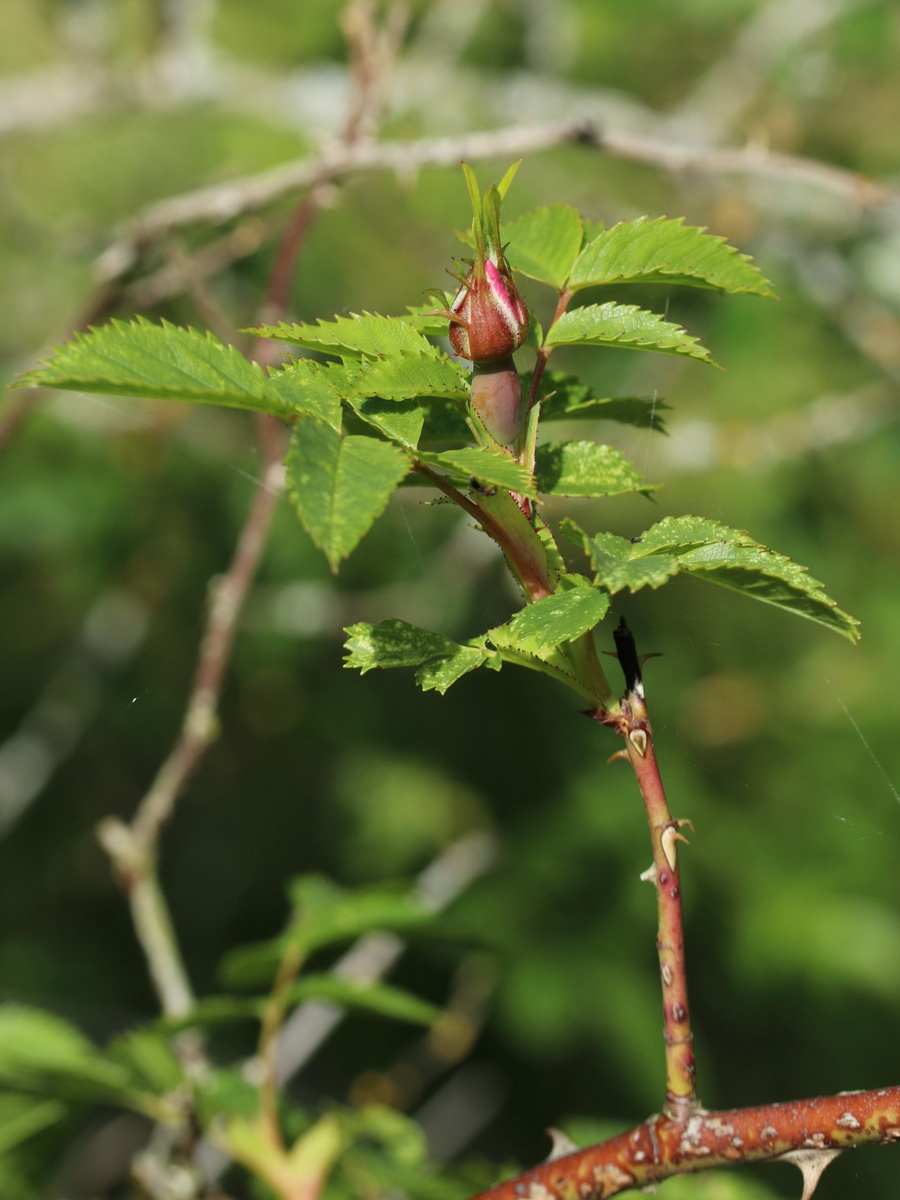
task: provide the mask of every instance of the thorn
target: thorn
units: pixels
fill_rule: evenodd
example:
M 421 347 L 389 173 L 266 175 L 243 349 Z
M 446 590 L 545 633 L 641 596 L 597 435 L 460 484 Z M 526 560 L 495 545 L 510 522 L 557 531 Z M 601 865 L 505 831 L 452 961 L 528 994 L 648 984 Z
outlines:
M 675 871 L 677 860 L 675 844 L 679 841 L 689 845 L 688 840 L 681 834 L 675 826 L 668 826 L 663 832 L 661 838 L 662 848 L 669 866 L 670 870 Z
M 677 828 L 688 827 L 693 833 L 695 830 L 691 819 L 677 819 L 675 823 Z
M 657 869 L 655 863 L 654 863 L 639 876 L 640 881 L 653 883 L 655 885 L 657 878 Z
M 801 1200 L 811 1200 L 823 1172 L 842 1151 L 841 1149 L 797 1149 L 781 1155 L 776 1161 L 789 1161 L 799 1168 L 803 1177 L 804 1185 Z
M 627 751 L 623 749 L 615 752 L 608 758 L 607 765 L 610 764 L 616 760 L 621 760 L 630 761 Z
M 664 656 L 664 652 L 648 652 L 639 656 L 638 660 L 639 666 L 642 670 L 645 663 L 650 659 Z
M 648 736 L 646 730 L 638 728 L 629 732 L 628 739 L 640 757 L 643 758 L 646 756 L 648 741 Z
M 550 1154 L 545 1161 L 549 1163 L 576 1151 L 580 1149 L 566 1134 L 558 1129 L 551 1127 L 546 1131 L 552 1140 L 552 1146 Z

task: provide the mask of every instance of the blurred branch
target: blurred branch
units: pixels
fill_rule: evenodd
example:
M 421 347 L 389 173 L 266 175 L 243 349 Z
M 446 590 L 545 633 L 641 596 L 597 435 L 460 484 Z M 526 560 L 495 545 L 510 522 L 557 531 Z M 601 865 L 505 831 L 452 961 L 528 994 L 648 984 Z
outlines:
M 777 178 L 826 190 L 854 209 L 869 210 L 900 202 L 900 192 L 859 174 L 810 159 L 772 152 L 755 145 L 733 150 L 681 145 L 665 139 L 601 129 L 589 118 L 580 118 L 466 134 L 455 137 L 379 143 L 336 143 L 322 153 L 241 178 L 187 192 L 149 206 L 130 221 L 96 263 L 99 281 L 109 284 L 132 266 L 144 244 L 177 228 L 199 222 L 219 224 L 266 205 L 291 191 L 350 175 L 386 169 L 405 176 L 425 167 L 444 167 L 485 158 L 524 155 L 568 144 L 588 144 L 611 156 L 676 173 L 731 174 Z

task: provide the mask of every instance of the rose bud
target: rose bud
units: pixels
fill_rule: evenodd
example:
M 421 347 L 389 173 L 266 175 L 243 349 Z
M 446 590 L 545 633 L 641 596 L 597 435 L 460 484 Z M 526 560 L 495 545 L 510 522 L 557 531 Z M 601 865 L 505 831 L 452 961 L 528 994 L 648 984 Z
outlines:
M 465 162 L 463 168 L 473 208 L 472 232 L 476 255 L 467 274 L 458 276 L 461 286 L 446 315 L 450 318 L 449 339 L 456 354 L 473 362 L 472 407 L 489 432 L 500 442 L 512 442 L 518 431 L 522 390 L 510 355 L 525 342 L 529 326 L 529 315 L 504 256 L 500 236 L 500 204 L 519 165 L 511 167 L 499 185 L 489 185 L 482 200 L 474 174 Z

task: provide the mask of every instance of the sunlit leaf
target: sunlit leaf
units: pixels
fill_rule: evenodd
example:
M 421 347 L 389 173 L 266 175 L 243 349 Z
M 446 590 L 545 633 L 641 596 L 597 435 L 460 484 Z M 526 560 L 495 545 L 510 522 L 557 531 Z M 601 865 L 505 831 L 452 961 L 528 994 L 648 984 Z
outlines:
M 449 451 L 420 453 L 416 456 L 424 463 L 441 469 L 452 476 L 466 483 L 473 478 L 481 485 L 490 485 L 518 492 L 523 495 L 534 496 L 536 492 L 533 478 L 528 469 L 504 452 L 487 447 L 465 447 Z
M 566 311 L 550 328 L 545 339 L 548 347 L 563 345 L 606 346 L 651 350 L 687 356 L 701 361 L 712 362 L 710 353 L 695 338 L 680 327 L 658 315 L 635 306 L 609 302 L 599 305 L 590 305 Z
M 728 588 L 825 625 L 854 642 L 859 639 L 858 622 L 840 609 L 824 592 L 820 583 L 809 575 L 807 569 L 757 542 L 746 533 L 707 519 L 690 516 L 665 519 L 631 541 L 606 532 L 590 537 L 570 521 L 564 522 L 564 533 L 587 553 L 596 572 L 596 582 L 613 593 L 628 588 L 633 592 L 646 585 L 657 587 L 679 571 Z
M 292 501 L 308 533 L 324 552 L 333 570 L 355 547 L 384 509 L 391 494 L 409 470 L 411 464 L 403 451 L 394 446 L 371 437 L 361 436 L 342 437 L 335 429 L 314 418 L 304 418 L 296 423 L 287 462 L 287 469 Z
M 260 336 L 340 356 L 379 358 L 407 354 L 439 358 L 439 353 L 411 323 L 403 318 L 364 313 L 344 317 L 336 316 L 330 320 L 319 320 L 316 324 L 282 323 L 274 326 L 264 325 L 249 331 Z
M 523 650 L 540 655 L 561 644 L 573 640 L 598 624 L 608 611 L 610 600 L 607 593 L 591 586 L 583 577 L 565 576 L 560 580 L 560 588 L 553 594 L 525 607 L 508 623 L 508 629 Z
M 686 225 L 679 219 L 641 217 L 635 220 L 620 223 L 603 231 L 583 249 L 566 284 L 572 290 L 605 284 L 626 282 L 682 284 L 712 288 L 729 293 L 752 293 L 773 298 L 771 286 L 748 256 L 739 252 L 721 237 L 709 234 L 705 229 Z
M 295 410 L 257 364 L 249 362 L 235 347 L 225 345 L 211 335 L 165 323 L 156 324 L 140 317 L 131 322 L 116 320 L 78 335 L 53 351 L 50 360 L 18 379 L 19 386 L 40 386 L 139 397 L 159 398 L 235 407 L 289 417 Z
M 567 205 L 558 204 L 539 208 L 504 226 L 503 237 L 508 243 L 506 256 L 512 268 L 530 277 L 562 290 L 581 248 L 583 234 L 581 218 L 575 209 Z
M 437 690 L 442 694 L 462 676 L 482 665 L 489 654 L 482 646 L 464 646 L 436 633 L 421 629 L 396 618 L 383 621 L 376 626 L 360 623 L 347 629 L 348 637 L 345 647 L 349 652 L 344 665 L 364 672 L 379 667 L 417 667 L 416 680 L 423 690 Z
M 536 472 L 539 491 L 545 494 L 568 496 L 597 497 L 652 490 L 629 461 L 618 451 L 609 446 L 589 441 L 573 441 L 548 444 L 538 447 L 536 458 Z

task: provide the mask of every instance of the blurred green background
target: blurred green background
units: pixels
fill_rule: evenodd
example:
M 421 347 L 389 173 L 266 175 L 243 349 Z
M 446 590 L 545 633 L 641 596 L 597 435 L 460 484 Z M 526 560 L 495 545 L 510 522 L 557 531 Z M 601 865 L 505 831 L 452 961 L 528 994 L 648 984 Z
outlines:
M 631 536 L 665 514 L 698 513 L 742 528 L 809 567 L 864 629 L 858 649 L 820 628 L 692 580 L 617 601 L 644 649 L 665 652 L 646 669 L 651 713 L 673 811 L 696 827 L 682 862 L 700 1093 L 707 1107 L 737 1106 L 897 1082 L 900 996 L 900 698 L 900 483 L 900 205 L 897 191 L 866 205 L 867 192 L 780 172 L 697 169 L 675 175 L 580 146 L 527 156 L 508 199 L 507 215 L 561 200 L 606 223 L 646 213 L 684 215 L 751 252 L 781 297 L 778 303 L 695 292 L 628 291 L 703 337 L 725 372 L 653 354 L 574 351 L 554 365 L 584 372 L 602 394 L 657 394 L 670 405 L 668 436 L 601 426 L 662 489 L 656 496 L 547 508 Z M 426 508 L 409 489 L 334 578 L 284 502 L 236 642 L 215 744 L 164 836 L 160 871 L 198 993 L 217 989 L 217 965 L 229 946 L 270 936 L 284 920 L 286 879 L 314 869 L 348 884 L 414 875 L 467 831 L 493 834 L 497 858 L 450 911 L 483 944 L 472 953 L 416 947 L 393 976 L 439 1002 L 456 997 L 475 1044 L 422 1073 L 409 1030 L 356 1018 L 342 1026 L 297 1083 L 302 1097 L 385 1098 L 418 1112 L 438 1154 L 532 1163 L 545 1156 L 550 1124 L 586 1138 L 657 1111 L 664 1089 L 653 892 L 637 881 L 650 856 L 640 800 L 626 767 L 605 764 L 616 744 L 545 678 L 512 669 L 470 676 L 444 697 L 418 693 L 409 674 L 342 671 L 342 626 L 396 615 L 464 640 L 506 617 L 517 598 L 490 546 L 452 510 Z M 0 473 L 0 997 L 50 1007 L 101 1039 L 153 1016 L 157 1006 L 126 910 L 93 831 L 104 815 L 131 816 L 178 731 L 204 618 L 207 581 L 226 567 L 259 471 L 253 424 L 245 414 L 71 394 L 43 395 L 24 412 L 21 393 L 7 393 Z M 348 86 L 337 2 L 219 0 L 168 6 L 148 0 L 4 0 L 0 52 L 0 349 L 4 382 L 69 333 L 97 303 L 93 269 L 119 225 L 150 201 L 309 154 L 339 129 Z M 705 148 L 754 145 L 814 159 L 896 186 L 900 171 L 900 7 L 895 2 L 663 0 L 438 0 L 415 4 L 382 135 L 406 140 L 589 113 L 610 131 Z M 469 207 L 459 169 L 359 174 L 333 190 L 299 262 L 290 315 L 307 320 L 348 311 L 398 311 L 442 285 Z M 147 249 L 114 313 L 132 313 L 139 281 L 236 231 L 258 248 L 142 312 L 232 330 L 253 322 L 291 198 L 223 227 L 192 226 Z M 69 1146 L 46 1151 L 47 1196 L 116 1196 L 142 1130 L 122 1120 L 115 1152 L 97 1155 L 107 1116 L 89 1118 Z M 895 1197 L 900 1170 L 897 1152 L 869 1150 L 845 1156 L 824 1176 L 820 1197 Z M 663 1197 L 798 1195 L 796 1171 L 772 1167 L 738 1173 L 752 1192 L 726 1176 L 666 1183 Z M 482 180 L 500 177 L 506 158 L 475 164 Z

